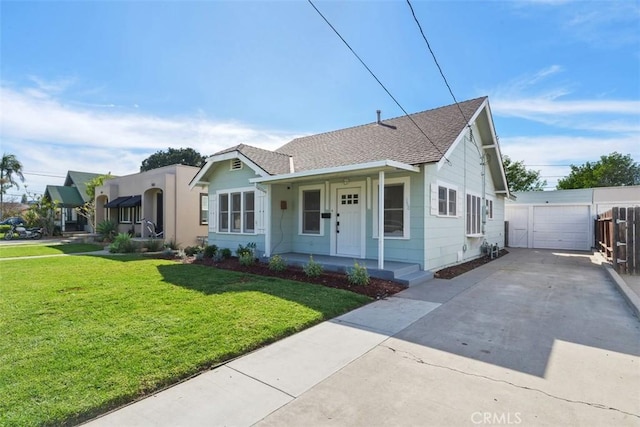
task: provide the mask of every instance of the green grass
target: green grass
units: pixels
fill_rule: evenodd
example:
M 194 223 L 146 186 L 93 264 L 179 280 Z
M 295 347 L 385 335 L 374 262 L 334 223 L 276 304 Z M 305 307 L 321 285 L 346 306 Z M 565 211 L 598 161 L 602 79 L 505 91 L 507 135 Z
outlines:
M 79 256 L 7 260 L 0 263 L 0 426 L 28 425 L 74 424 L 223 361 L 365 304 L 369 299 L 361 295 L 325 287 L 210 268 L 136 256 L 109 257 Z
M 77 253 L 98 251 L 103 249 L 102 245 L 79 243 L 68 243 L 66 244 L 25 244 L 11 245 L 9 244 L 0 246 L 0 258 L 2 258 L 36 256 L 62 254 L 70 254 Z

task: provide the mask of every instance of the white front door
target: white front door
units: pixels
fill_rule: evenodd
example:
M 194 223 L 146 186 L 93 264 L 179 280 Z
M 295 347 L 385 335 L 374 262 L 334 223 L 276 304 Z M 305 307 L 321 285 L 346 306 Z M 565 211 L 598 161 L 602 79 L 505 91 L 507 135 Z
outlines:
M 336 231 L 336 255 L 361 257 L 362 217 L 362 212 L 363 202 L 361 194 L 361 188 L 339 188 L 337 192 Z

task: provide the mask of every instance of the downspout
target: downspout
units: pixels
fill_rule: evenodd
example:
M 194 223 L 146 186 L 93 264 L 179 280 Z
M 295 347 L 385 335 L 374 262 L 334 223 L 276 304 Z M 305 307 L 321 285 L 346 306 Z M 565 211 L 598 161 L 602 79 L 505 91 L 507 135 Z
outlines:
M 378 203 L 378 269 L 383 271 L 384 267 L 384 197 L 385 173 L 382 169 L 379 173 Z

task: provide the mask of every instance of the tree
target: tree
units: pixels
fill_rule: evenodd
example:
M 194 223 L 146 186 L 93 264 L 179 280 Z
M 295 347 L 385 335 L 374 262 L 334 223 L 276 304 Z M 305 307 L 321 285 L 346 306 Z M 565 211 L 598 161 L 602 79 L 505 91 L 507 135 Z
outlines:
M 508 156 L 503 156 L 503 164 L 510 192 L 535 191 L 542 191 L 547 182 L 540 179 L 540 171 L 529 170 L 524 166 L 524 162 L 522 161 L 513 162 Z
M 168 151 L 158 151 L 150 156 L 142 162 L 140 169 L 141 172 L 150 170 L 166 166 L 177 164 L 199 167 L 203 165 L 206 159 L 205 157 L 195 150 L 191 148 L 179 148 L 181 149 L 168 148 Z
M 86 187 L 86 192 L 90 199 L 83 205 L 75 208 L 76 212 L 81 216 L 87 219 L 88 224 L 91 230 L 95 230 L 94 224 L 96 207 L 95 206 L 95 191 L 96 187 L 102 186 L 106 180 L 113 178 L 110 172 L 105 175 L 101 175 L 92 179 L 87 182 Z
M 21 162 L 17 160 L 16 155 L 4 153 L 0 162 L 0 206 L 4 209 L 4 199 L 3 197 L 7 189 L 13 187 L 19 188 L 19 184 L 16 182 L 15 177 L 19 178 L 22 183 L 25 179 L 22 172 L 22 166 Z
M 571 171 L 568 177 L 558 180 L 557 189 L 572 189 L 602 187 L 617 186 L 636 185 L 640 185 L 640 165 L 632 160 L 630 155 L 623 156 L 622 154 L 615 152 L 610 154 L 601 156 L 599 161 L 593 162 L 587 162 L 580 166 L 571 165 Z

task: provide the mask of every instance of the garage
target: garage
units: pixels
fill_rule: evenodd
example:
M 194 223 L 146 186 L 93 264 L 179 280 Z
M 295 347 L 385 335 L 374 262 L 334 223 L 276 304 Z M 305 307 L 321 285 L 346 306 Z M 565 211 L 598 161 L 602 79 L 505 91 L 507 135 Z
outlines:
M 533 206 L 533 248 L 550 249 L 587 250 L 591 249 L 590 226 L 590 217 L 589 206 Z
M 506 218 L 509 223 L 509 246 L 516 247 L 546 249 L 581 250 L 590 250 L 592 240 L 590 205 L 511 205 L 506 207 Z

